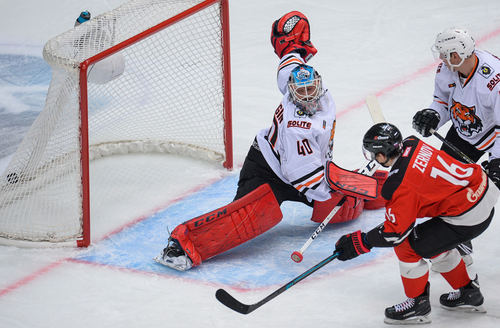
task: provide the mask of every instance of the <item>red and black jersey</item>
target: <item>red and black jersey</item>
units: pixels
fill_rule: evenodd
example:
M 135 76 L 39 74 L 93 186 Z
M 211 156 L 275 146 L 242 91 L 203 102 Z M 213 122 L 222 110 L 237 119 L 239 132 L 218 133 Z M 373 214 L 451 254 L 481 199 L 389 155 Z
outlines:
M 387 201 L 384 223 L 368 233 L 368 242 L 374 247 L 393 247 L 402 242 L 412 230 L 418 218 L 439 217 L 451 225 L 471 226 L 479 224 L 488 217 L 482 213 L 490 214 L 492 206 L 478 206 L 489 188 L 489 180 L 479 164 L 465 164 L 454 159 L 442 151 L 438 150 L 413 136 L 404 140 L 403 147 L 403 152 L 391 168 L 389 176 L 382 189 L 382 195 Z M 493 184 L 493 188 L 497 189 Z

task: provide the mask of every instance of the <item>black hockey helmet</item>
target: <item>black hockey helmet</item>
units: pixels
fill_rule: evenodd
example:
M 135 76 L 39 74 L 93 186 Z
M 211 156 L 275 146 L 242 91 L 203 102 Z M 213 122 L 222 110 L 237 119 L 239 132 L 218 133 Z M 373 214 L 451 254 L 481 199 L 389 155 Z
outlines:
M 371 127 L 365 134 L 363 138 L 363 150 L 365 157 L 369 160 L 373 160 L 377 154 L 381 153 L 389 159 L 402 153 L 402 146 L 403 144 L 402 135 L 398 128 L 392 124 L 388 123 L 378 123 Z

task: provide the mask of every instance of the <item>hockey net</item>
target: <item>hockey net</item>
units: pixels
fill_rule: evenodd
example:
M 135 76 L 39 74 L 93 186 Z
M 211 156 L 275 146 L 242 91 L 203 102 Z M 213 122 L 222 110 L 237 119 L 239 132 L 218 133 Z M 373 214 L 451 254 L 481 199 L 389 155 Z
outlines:
M 0 179 L 0 244 L 23 246 L 63 246 L 70 245 L 87 246 L 90 242 L 90 181 L 95 179 L 89 172 L 89 161 L 105 156 L 138 153 L 172 153 L 221 162 L 225 168 L 232 168 L 232 159 L 228 0 L 208 1 L 182 0 L 133 0 L 109 12 L 100 15 L 49 41 L 44 48 L 44 58 L 52 68 L 53 74 L 44 109 L 31 127 Z M 162 172 L 161 166 L 153 168 L 138 168 L 133 165 L 120 173 L 124 179 L 141 181 L 156 180 L 161 174 L 168 179 L 168 172 Z M 157 172 L 157 176 L 143 177 L 145 172 L 151 175 L 152 171 Z M 96 191 L 107 195 L 114 190 Z M 113 174 L 121 169 L 113 168 Z M 108 177 L 101 174 L 100 180 Z

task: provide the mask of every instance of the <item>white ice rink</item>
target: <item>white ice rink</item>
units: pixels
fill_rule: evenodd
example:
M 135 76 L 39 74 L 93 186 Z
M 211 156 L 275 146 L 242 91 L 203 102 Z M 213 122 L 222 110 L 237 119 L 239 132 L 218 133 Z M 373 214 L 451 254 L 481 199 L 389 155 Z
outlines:
M 282 98 L 275 81 L 278 61 L 269 40 L 271 23 L 288 11 L 299 10 L 309 18 L 313 43 L 319 52 L 310 62 L 323 77 L 337 104 L 337 127 L 334 150 L 335 163 L 352 170 L 364 162 L 360 139 L 372 123 L 363 99 L 370 94 L 377 94 L 387 120 L 397 125 L 405 136 L 412 134 L 411 119 L 417 110 L 427 107 L 432 99 L 436 64 L 430 49 L 437 33 L 447 27 L 463 26 L 475 37 L 477 47 L 500 56 L 500 0 L 418 0 L 335 0 L 299 1 L 230 0 L 232 81 L 235 171 L 228 172 L 219 165 L 173 156 L 164 162 L 172 173 L 172 184 L 159 196 L 155 190 L 142 189 L 138 197 L 159 198 L 158 204 L 142 214 L 127 208 L 102 206 L 92 217 L 93 244 L 87 249 L 23 249 L 0 246 L 0 327 L 269 327 L 388 327 L 383 323 L 385 307 L 405 301 L 397 260 L 391 250 L 377 250 L 348 262 L 335 261 L 249 315 L 241 315 L 226 308 L 215 299 L 215 290 L 224 288 L 244 303 L 257 302 L 330 254 L 338 237 L 354 230 L 369 230 L 383 220 L 383 211 L 366 211 L 355 221 L 326 228 L 305 254 L 303 263 L 295 264 L 289 255 L 301 247 L 318 225 L 309 220 L 311 209 L 292 203 L 283 204 L 284 220 L 269 232 L 190 271 L 181 273 L 154 263 L 151 259 L 164 245 L 169 227 L 230 202 L 235 192 L 238 172 L 254 136 L 259 129 L 270 126 L 273 113 Z M 42 58 L 42 47 L 47 41 L 71 28 L 82 9 L 95 15 L 113 9 L 126 0 L 78 0 L 4 1 L 0 5 L 2 16 L 0 23 L 0 172 L 4 169 L 26 130 L 26 126 L 42 110 L 51 74 Z M 489 229 L 474 241 L 474 263 L 469 269 L 471 276 L 478 274 L 488 314 L 467 314 L 444 311 L 439 306 L 438 296 L 452 289 L 438 274 L 431 273 L 431 327 L 500 327 L 500 246 L 498 239 L 500 213 L 497 213 Z M 440 143 L 432 137 L 425 140 L 439 148 Z M 107 165 L 111 158 L 92 165 Z

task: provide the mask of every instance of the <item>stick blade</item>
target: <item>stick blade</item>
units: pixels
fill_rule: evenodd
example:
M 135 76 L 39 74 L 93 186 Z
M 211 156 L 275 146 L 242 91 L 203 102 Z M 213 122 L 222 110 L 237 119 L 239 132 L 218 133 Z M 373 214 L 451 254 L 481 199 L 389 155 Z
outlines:
M 218 289 L 216 292 L 216 298 L 223 304 L 229 308 L 239 313 L 243 314 L 247 314 L 253 311 L 254 309 L 249 305 L 244 304 L 240 302 L 223 289 Z
M 381 110 L 377 97 L 375 95 L 371 95 L 367 97 L 366 97 L 365 101 L 370 114 L 375 125 L 376 124 L 386 122 L 386 121 Z

